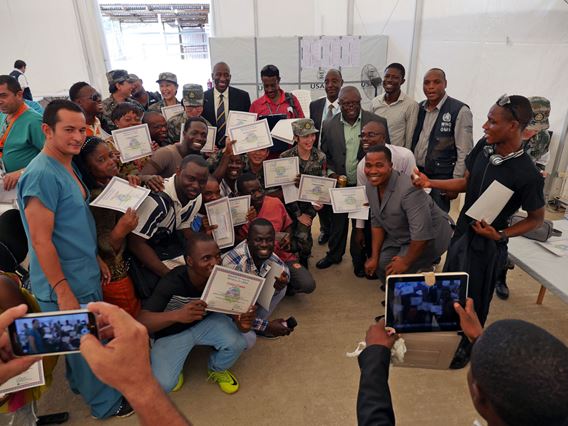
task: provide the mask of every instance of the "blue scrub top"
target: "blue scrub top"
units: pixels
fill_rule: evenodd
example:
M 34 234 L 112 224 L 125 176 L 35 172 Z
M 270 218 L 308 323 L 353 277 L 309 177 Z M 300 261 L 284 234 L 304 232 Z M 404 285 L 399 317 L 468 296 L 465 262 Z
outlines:
M 97 251 L 96 228 L 89 206 L 75 180 L 62 164 L 41 152 L 31 162 L 20 179 L 17 187 L 19 208 L 28 239 L 30 259 L 30 279 L 34 296 L 43 302 L 56 301 L 56 297 L 42 270 L 32 245 L 27 221 L 24 212 L 27 200 L 31 197 L 37 197 L 46 208 L 54 213 L 54 228 L 52 238 L 65 276 L 76 298 L 80 301 L 90 295 L 89 300 L 93 300 L 92 295 L 96 295 L 95 299 L 102 300 L 102 293 L 100 281 L 100 270 L 96 259 Z M 80 178 L 79 172 L 75 169 L 76 174 Z M 87 200 L 89 200 L 89 195 L 87 190 Z

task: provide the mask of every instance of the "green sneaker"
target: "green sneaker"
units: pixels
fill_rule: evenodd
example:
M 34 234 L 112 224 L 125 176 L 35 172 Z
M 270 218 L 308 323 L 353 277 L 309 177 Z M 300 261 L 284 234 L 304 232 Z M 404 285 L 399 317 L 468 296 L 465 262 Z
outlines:
M 180 373 L 178 377 L 178 381 L 174 388 L 170 391 L 172 392 L 176 392 L 179 391 L 182 387 L 184 383 L 184 380 L 183 373 L 184 372 Z
M 239 387 L 239 384 L 235 376 L 229 370 L 219 371 L 214 371 L 208 370 L 209 375 L 208 379 L 213 381 L 217 383 L 222 391 L 228 394 L 232 394 L 238 391 Z

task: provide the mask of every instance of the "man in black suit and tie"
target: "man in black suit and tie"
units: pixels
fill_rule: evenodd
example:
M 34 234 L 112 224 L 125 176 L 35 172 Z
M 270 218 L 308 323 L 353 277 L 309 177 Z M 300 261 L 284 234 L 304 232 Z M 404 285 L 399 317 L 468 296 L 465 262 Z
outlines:
M 387 129 L 387 121 L 382 117 L 361 109 L 361 96 L 358 89 L 353 86 L 344 86 L 340 91 L 338 100 L 341 112 L 329 120 L 324 120 L 321 133 L 321 149 L 326 155 L 329 177 L 336 178 L 344 175 L 347 179 L 347 186 L 357 186 L 357 164 L 364 155 L 363 150 L 360 145 L 360 137 L 361 129 L 371 120 L 382 122 Z M 332 213 L 331 228 L 327 255 L 316 263 L 316 268 L 325 269 L 334 264 L 340 263 L 345 252 L 349 223 L 347 214 L 340 214 Z M 363 271 L 363 275 L 357 274 L 364 277 L 363 265 L 354 265 L 354 272 Z M 386 142 L 390 143 L 389 135 L 387 130 Z
M 225 146 L 226 123 L 228 116 L 230 110 L 237 111 L 248 112 L 251 104 L 250 97 L 247 92 L 230 86 L 231 76 L 229 66 L 223 62 L 218 62 L 213 68 L 211 76 L 214 83 L 214 88 L 207 90 L 204 94 L 204 108 L 202 116 L 217 128 L 216 145 L 221 148 Z
M 324 85 L 326 96 L 311 102 L 309 107 L 310 111 L 310 118 L 314 121 L 315 127 L 319 130 L 321 135 L 321 128 L 323 121 L 328 120 L 332 118 L 339 113 L 340 109 L 338 102 L 339 91 L 343 85 L 342 73 L 336 69 L 329 69 L 325 76 Z M 320 220 L 320 235 L 317 242 L 321 245 L 328 243 L 330 234 L 331 218 L 332 210 L 330 206 L 326 205 L 323 209 L 318 212 Z

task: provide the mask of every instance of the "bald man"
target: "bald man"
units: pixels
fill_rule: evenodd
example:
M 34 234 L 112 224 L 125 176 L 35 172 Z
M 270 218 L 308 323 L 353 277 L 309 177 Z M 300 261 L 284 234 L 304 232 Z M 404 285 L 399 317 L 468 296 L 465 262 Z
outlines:
M 202 115 L 211 125 L 217 127 L 216 143 L 218 147 L 224 147 L 225 143 L 226 121 L 230 110 L 248 112 L 251 104 L 250 97 L 246 91 L 230 86 L 231 78 L 231 74 L 229 66 L 224 62 L 220 62 L 214 65 L 211 76 L 214 84 L 214 88 L 207 90 L 204 94 L 204 109 Z
M 412 147 L 418 168 L 431 179 L 455 179 L 463 177 L 466 169 L 465 164 L 465 158 L 473 148 L 472 125 L 472 112 L 466 104 L 456 99 L 449 97 L 446 93 L 447 82 L 445 72 L 438 68 L 432 68 L 425 74 L 423 82 L 423 89 L 426 99 L 420 103 L 417 124 L 413 136 Z M 443 192 L 437 189 L 433 189 L 430 194 L 438 206 L 447 213 L 450 208 L 450 201 L 457 197 L 457 193 Z

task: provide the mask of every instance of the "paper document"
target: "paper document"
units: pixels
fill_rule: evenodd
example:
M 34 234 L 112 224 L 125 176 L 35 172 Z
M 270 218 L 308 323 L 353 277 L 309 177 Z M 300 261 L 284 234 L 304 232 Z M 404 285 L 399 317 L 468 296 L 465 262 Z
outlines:
M 283 194 L 285 204 L 287 204 L 298 201 L 299 191 L 299 189 L 294 185 L 296 184 L 290 184 L 288 185 L 283 185 L 281 186 Z
M 254 113 L 235 111 L 230 111 L 227 118 L 226 127 L 227 131 L 234 127 L 241 126 L 247 124 L 251 124 L 257 121 L 258 114 Z
M 176 105 L 161 107 L 161 110 L 162 114 L 166 120 L 167 121 L 174 116 L 184 112 L 184 107 L 180 104 L 176 104 Z
M 263 161 L 264 180 L 265 188 L 290 184 L 294 183 L 296 178 L 299 174 L 299 157 L 287 157 L 285 158 L 281 158 Z
M 223 266 L 215 265 L 204 290 L 201 298 L 207 305 L 206 310 L 211 311 L 229 314 L 239 314 L 246 313 L 256 302 L 265 281 L 265 279 L 256 275 L 248 274 L 231 269 Z
M 90 203 L 91 206 L 110 209 L 122 212 L 126 212 L 128 208 L 132 208 L 134 210 L 138 209 L 142 203 L 150 193 L 150 189 L 138 186 L 134 187 L 129 184 L 129 182 L 121 178 L 114 176 L 97 198 Z
M 271 301 L 276 290 L 274 286 L 276 278 L 277 278 L 282 274 L 283 270 L 282 266 L 270 261 L 268 261 L 270 268 L 268 272 L 265 277 L 265 283 L 263 286 L 257 301 L 262 307 L 268 311 L 270 310 Z
M 0 203 L 4 203 L 11 204 L 15 201 L 17 197 L 17 193 L 16 188 L 13 189 L 9 191 L 5 191 L 4 188 L 4 182 L 3 178 L 0 177 Z
M 305 117 L 309 115 L 309 106 L 312 100 L 311 98 L 311 94 L 310 90 L 298 89 L 294 90 L 292 90 L 292 94 L 297 97 Z M 329 64 L 328 66 L 325 67 L 329 67 Z
M 152 154 L 151 138 L 147 124 L 143 124 L 121 129 L 113 130 L 112 133 L 114 144 L 120 153 L 120 159 L 123 164 L 141 158 L 148 156 Z
M 42 361 L 38 361 L 22 373 L 10 379 L 1 385 L 0 386 L 0 396 L 22 390 L 35 387 L 41 386 L 45 384 L 43 365 Z
M 290 144 L 294 144 L 293 135 L 292 123 L 299 119 L 284 119 L 278 121 L 275 125 L 271 131 L 271 135 L 275 138 Z
M 205 153 L 210 153 L 214 152 L 215 148 L 215 143 L 217 131 L 217 128 L 212 126 L 208 126 L 208 130 L 206 143 L 205 143 L 200 152 Z
M 350 219 L 369 220 L 369 209 L 370 209 L 367 205 L 359 210 L 353 211 L 354 212 L 349 212 L 348 217 Z
M 335 188 L 337 181 L 334 179 L 324 177 L 314 176 L 302 174 L 301 177 L 299 187 L 299 195 L 298 197 L 299 201 L 312 202 L 320 204 L 331 204 L 330 189 Z
M 213 232 L 214 238 L 220 249 L 230 247 L 234 245 L 234 238 L 235 238 L 230 206 L 229 200 L 226 196 L 217 200 L 205 204 L 205 207 L 208 219 L 210 225 L 217 225 L 217 228 Z
M 238 127 L 228 128 L 230 139 L 234 141 L 233 150 L 234 155 L 238 155 L 249 152 L 273 146 L 272 136 L 271 135 L 267 120 L 263 119 L 250 124 L 246 124 Z
M 247 223 L 247 215 L 250 208 L 250 204 L 251 196 L 249 195 L 244 196 L 229 198 L 230 207 L 233 224 L 233 226 L 238 226 Z
M 556 255 L 562 257 L 568 256 L 568 239 L 550 239 L 545 242 L 537 242 L 537 243 L 551 252 Z
M 335 188 L 329 190 L 331 198 L 333 213 L 345 213 L 354 212 L 362 209 L 368 202 L 364 185 L 355 187 Z
M 501 212 L 512 196 L 514 192 L 496 180 L 491 183 L 491 184 L 468 210 L 465 214 L 470 217 L 478 221 L 485 220 L 486 223 L 491 224 Z

